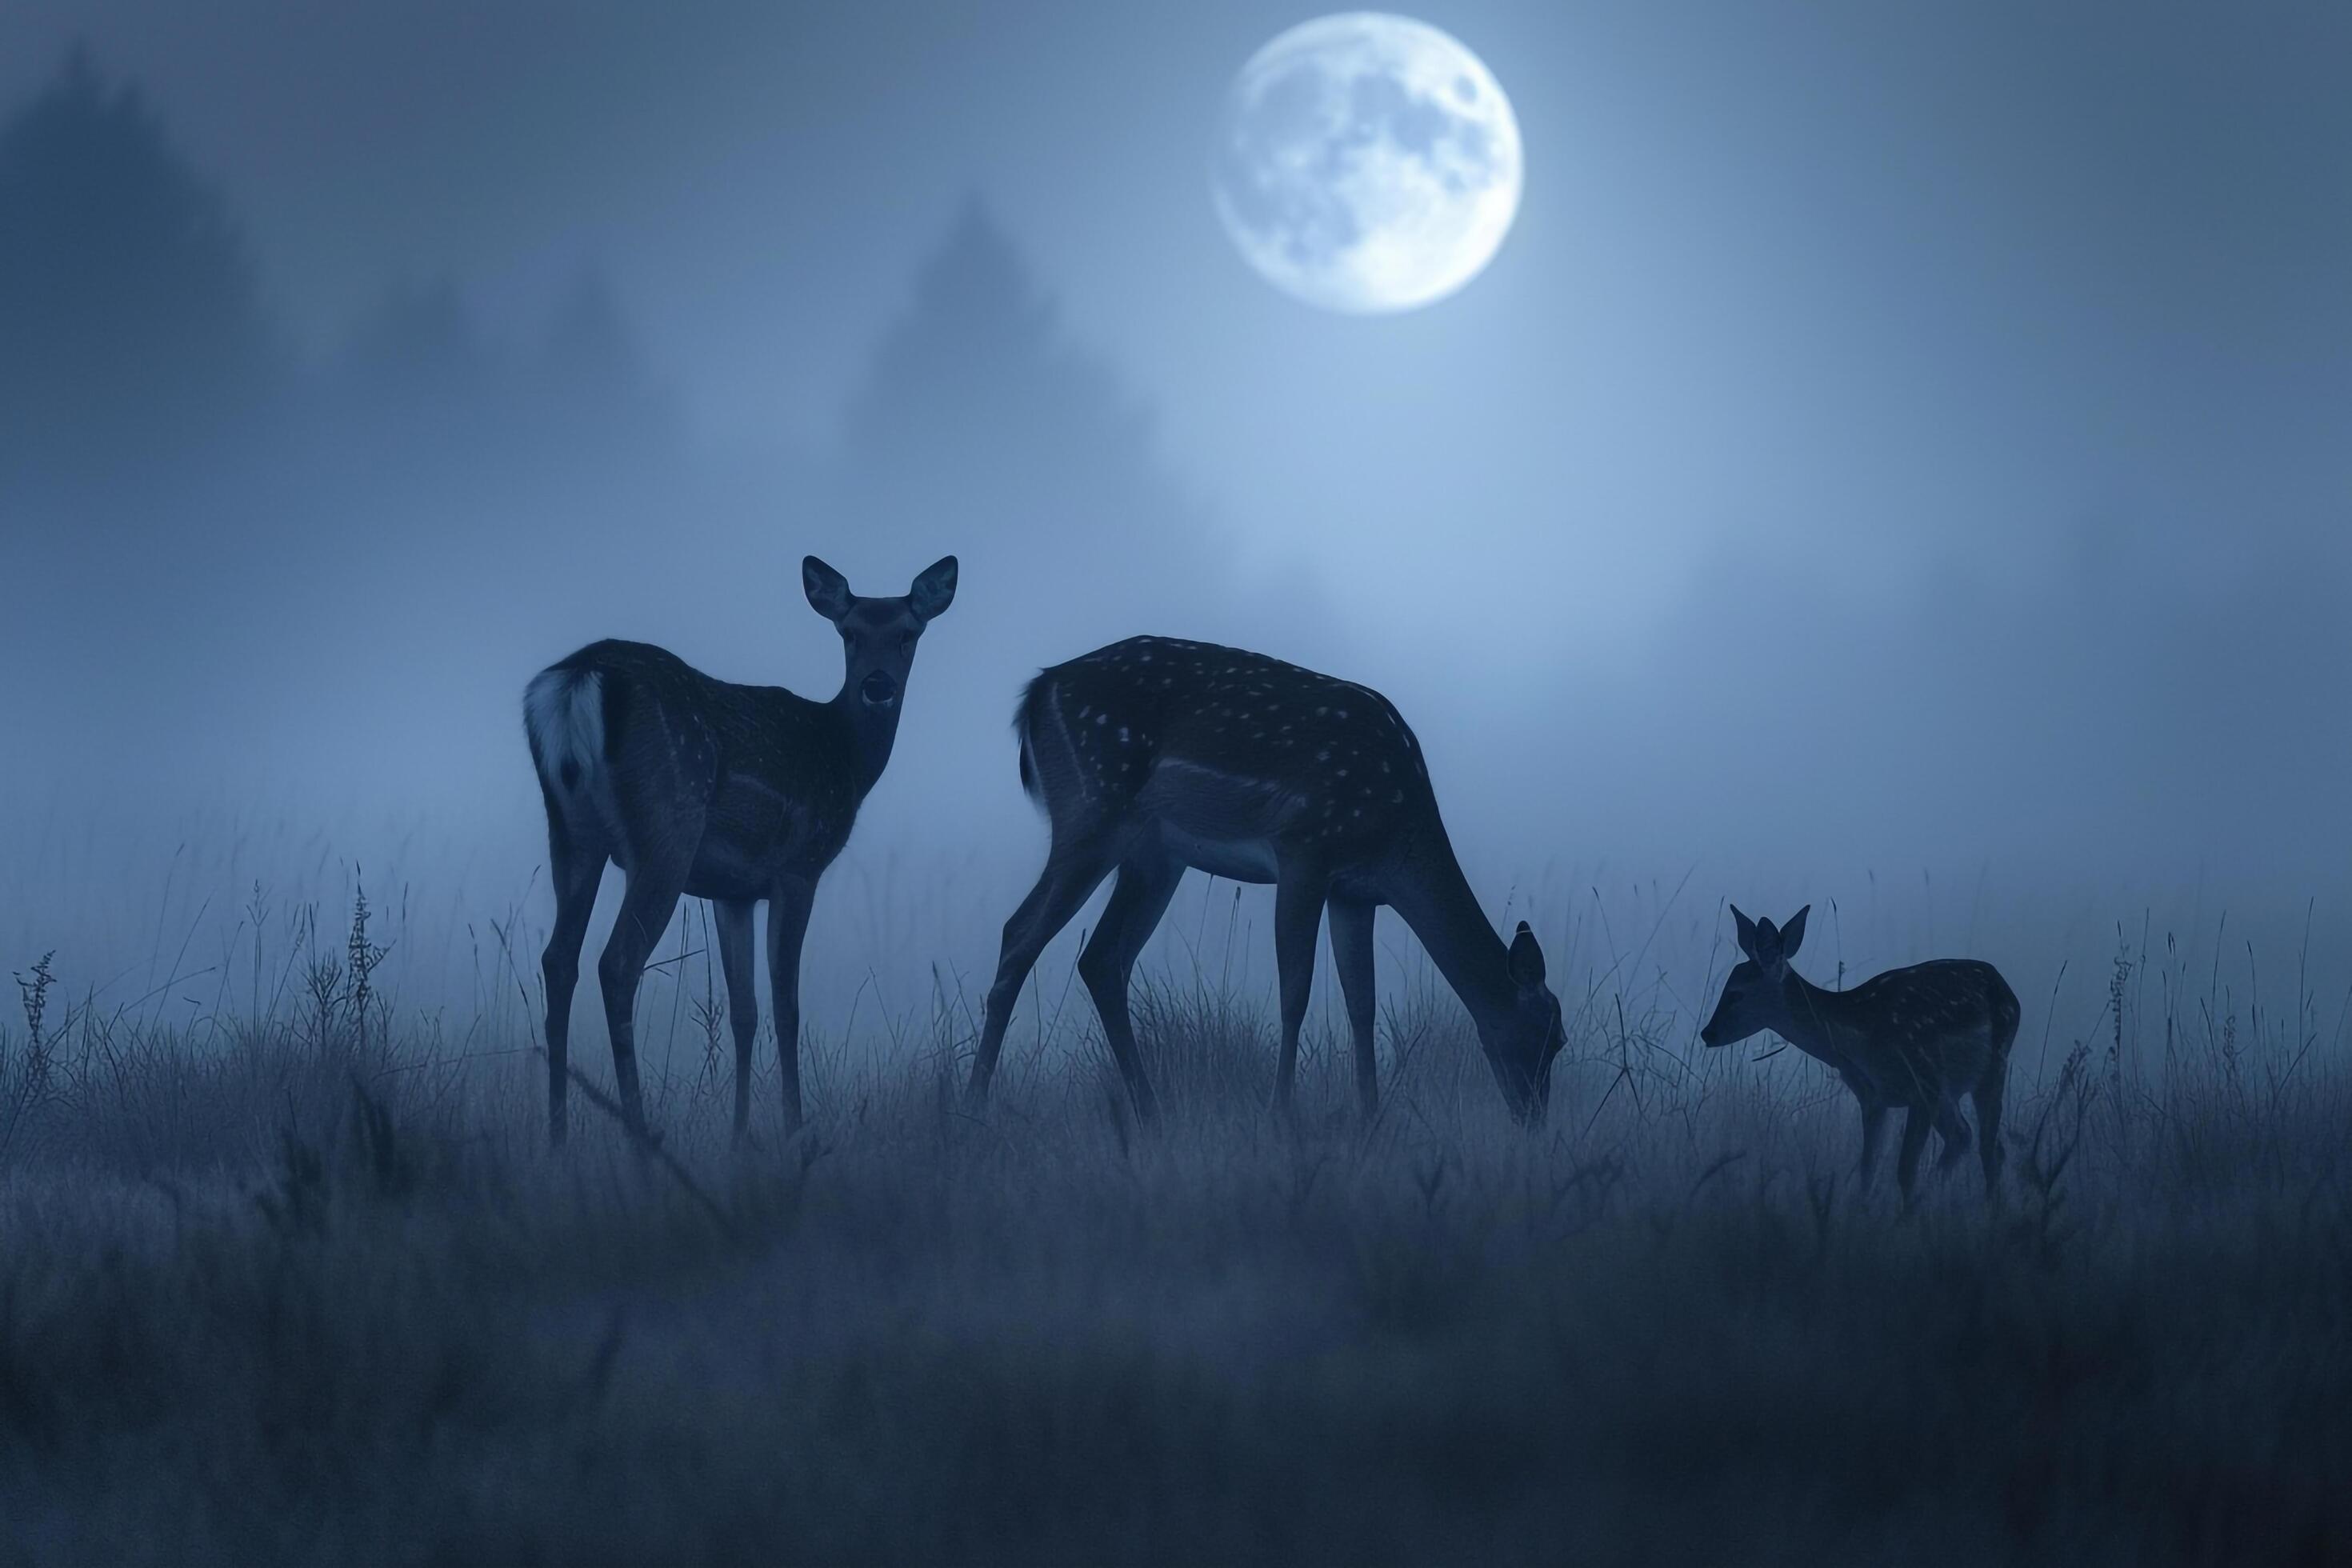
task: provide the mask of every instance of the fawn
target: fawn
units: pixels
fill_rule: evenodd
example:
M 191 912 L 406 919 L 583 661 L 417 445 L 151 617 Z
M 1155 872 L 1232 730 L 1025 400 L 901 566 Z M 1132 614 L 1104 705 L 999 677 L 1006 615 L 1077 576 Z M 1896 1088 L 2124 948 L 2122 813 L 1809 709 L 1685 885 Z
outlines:
M 1822 991 L 1794 972 L 1789 963 L 1802 944 L 1809 905 L 1779 929 L 1732 909 L 1744 961 L 1733 968 L 1700 1040 L 1709 1047 L 1731 1045 L 1767 1028 L 1838 1072 L 1860 1103 L 1864 1138 L 1858 1174 L 1866 1189 L 1874 1173 L 1889 1109 L 1907 1110 L 1897 1173 L 1906 1209 L 1913 1201 L 1917 1164 L 1931 1125 L 1943 1140 L 1937 1170 L 1948 1170 L 1965 1157 L 1971 1137 L 1956 1102 L 1962 1094 L 1973 1098 L 1988 1197 L 1997 1197 L 2003 1154 L 2000 1131 L 2010 1052 L 2021 1016 L 2017 996 L 1995 968 L 1977 960 L 1939 960 L 1883 973 L 1848 991 Z

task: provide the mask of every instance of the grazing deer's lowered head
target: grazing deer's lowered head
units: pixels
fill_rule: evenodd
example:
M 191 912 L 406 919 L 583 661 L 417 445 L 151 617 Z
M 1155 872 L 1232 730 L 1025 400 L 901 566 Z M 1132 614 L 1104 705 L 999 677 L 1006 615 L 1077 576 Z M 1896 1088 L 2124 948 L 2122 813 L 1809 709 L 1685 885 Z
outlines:
M 1529 923 L 1521 921 L 1508 947 L 1508 971 L 1514 990 L 1508 1011 L 1499 1016 L 1474 1016 L 1487 1062 L 1515 1121 L 1540 1127 L 1547 1113 L 1553 1065 L 1566 1040 L 1560 1005 L 1546 982 L 1546 962 Z

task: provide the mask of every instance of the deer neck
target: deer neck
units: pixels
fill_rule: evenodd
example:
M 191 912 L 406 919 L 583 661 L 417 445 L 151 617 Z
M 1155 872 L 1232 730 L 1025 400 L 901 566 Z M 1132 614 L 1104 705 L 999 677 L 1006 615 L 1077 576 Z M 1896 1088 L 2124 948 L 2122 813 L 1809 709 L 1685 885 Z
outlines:
M 867 703 L 845 683 L 829 705 L 841 718 L 858 798 L 862 801 L 880 777 L 891 755 L 905 695 L 902 687 L 899 700 L 879 711 Z
M 1386 880 L 1385 899 L 1406 922 L 1483 1033 L 1507 1016 L 1517 990 L 1509 973 L 1509 951 L 1486 916 L 1441 826 L 1420 839 Z
M 1846 1054 L 1839 1048 L 1840 994 L 1816 987 L 1790 968 L 1786 973 L 1780 992 L 1781 1016 L 1774 1030 L 1806 1054 L 1833 1065 L 1843 1063 Z

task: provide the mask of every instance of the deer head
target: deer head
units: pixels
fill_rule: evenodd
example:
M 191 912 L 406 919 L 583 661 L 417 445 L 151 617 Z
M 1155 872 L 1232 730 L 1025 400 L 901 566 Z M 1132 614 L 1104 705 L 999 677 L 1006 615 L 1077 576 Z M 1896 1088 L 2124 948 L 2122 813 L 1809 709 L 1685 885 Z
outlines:
M 1710 1047 L 1734 1044 L 1765 1029 L 1777 1028 L 1786 1015 L 1785 987 L 1790 973 L 1789 961 L 1802 945 L 1809 904 L 1780 928 L 1769 919 L 1754 922 L 1732 906 L 1739 948 L 1746 958 L 1728 973 L 1715 1012 L 1699 1035 L 1703 1044 Z
M 1520 921 L 1508 951 L 1508 967 L 1514 992 L 1508 1010 L 1499 1020 L 1480 1024 L 1481 1043 L 1496 1082 L 1514 1118 L 1523 1123 L 1540 1124 L 1547 1110 L 1552 1066 L 1565 1041 L 1560 1004 L 1546 984 L 1546 964 L 1540 947 L 1528 922 Z
M 845 643 L 845 696 L 854 691 L 858 705 L 878 717 L 894 713 L 906 682 L 918 641 L 928 624 L 951 605 L 956 591 L 959 563 L 952 555 L 941 559 L 915 578 L 908 595 L 898 597 L 863 597 L 854 595 L 841 574 L 813 555 L 803 562 L 804 590 L 811 606 L 835 625 Z

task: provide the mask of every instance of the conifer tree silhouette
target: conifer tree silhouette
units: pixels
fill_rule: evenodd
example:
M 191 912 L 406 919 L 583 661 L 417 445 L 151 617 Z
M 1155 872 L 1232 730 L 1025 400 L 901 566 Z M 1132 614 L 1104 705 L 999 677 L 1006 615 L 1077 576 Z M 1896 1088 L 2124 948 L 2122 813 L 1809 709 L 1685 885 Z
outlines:
M 218 193 L 183 161 L 136 89 L 107 83 L 85 49 L 77 47 L 45 89 L 0 126 L 0 479 L 65 479 L 141 471 L 215 440 L 260 414 L 278 374 L 278 355 L 247 249 Z
M 881 342 L 866 380 L 846 413 L 844 445 L 844 503 L 856 527 L 889 542 L 892 559 L 960 551 L 975 583 L 1023 583 L 1030 617 L 1060 584 L 1087 584 L 1087 604 L 1054 606 L 1073 637 L 1150 629 L 1177 634 L 1223 591 L 1222 550 L 1204 512 L 1156 457 L 1150 412 L 1107 365 L 1065 340 L 1053 306 L 988 211 L 976 200 L 967 203 L 917 276 L 910 303 Z

